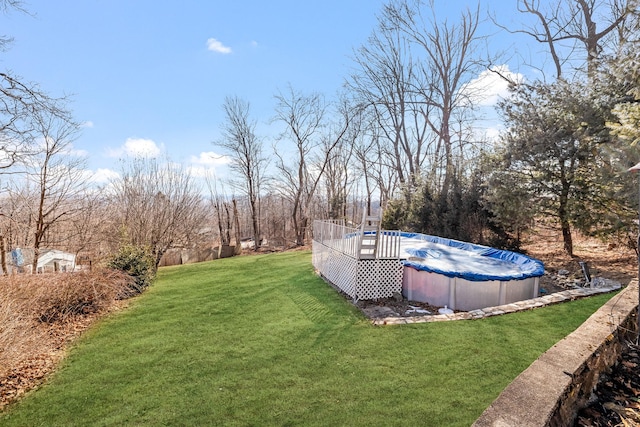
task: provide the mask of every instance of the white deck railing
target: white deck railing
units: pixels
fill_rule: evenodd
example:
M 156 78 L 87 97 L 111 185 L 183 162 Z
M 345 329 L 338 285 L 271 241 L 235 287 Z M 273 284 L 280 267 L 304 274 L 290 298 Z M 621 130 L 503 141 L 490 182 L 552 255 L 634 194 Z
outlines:
M 349 227 L 344 225 L 344 221 L 340 220 L 315 220 L 313 224 L 313 240 L 353 258 L 358 258 L 358 249 L 362 236 L 362 232 L 360 228 Z M 398 259 L 400 252 L 400 231 L 381 230 L 378 238 L 378 242 L 375 259 Z
M 345 226 L 343 221 L 337 220 L 325 221 L 315 220 L 313 226 L 313 239 L 318 242 L 330 248 L 352 257 L 355 258 L 357 257 L 358 246 L 360 233 L 359 229 Z
M 377 254 L 377 258 L 382 259 L 398 259 L 400 255 L 400 231 L 394 230 L 381 230 L 380 235 L 378 241 Z

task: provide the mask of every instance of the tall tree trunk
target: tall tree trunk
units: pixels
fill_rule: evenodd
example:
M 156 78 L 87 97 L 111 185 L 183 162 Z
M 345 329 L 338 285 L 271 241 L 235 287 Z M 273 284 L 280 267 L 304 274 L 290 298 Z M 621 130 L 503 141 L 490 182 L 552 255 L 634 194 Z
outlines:
M 558 212 L 559 214 L 562 233 L 563 239 L 564 249 L 568 255 L 573 257 L 573 247 L 571 229 L 570 223 L 568 217 L 568 211 L 567 207 L 568 201 L 568 185 L 562 185 L 567 187 L 565 191 L 561 194 L 560 199 Z
M 0 266 L 2 270 L 3 275 L 8 275 L 8 272 L 6 260 L 6 241 L 4 236 L 0 234 Z
M 303 246 L 305 243 L 306 230 L 308 222 L 308 217 L 304 216 L 299 220 L 296 236 L 296 245 L 299 246 Z
M 302 246 L 304 242 L 301 242 L 300 237 L 303 234 L 301 230 L 303 226 L 301 225 L 302 218 L 299 219 L 299 211 L 302 209 L 301 204 L 301 194 L 300 190 L 298 190 L 295 198 L 293 204 L 292 215 L 291 217 L 293 222 L 294 230 L 296 241 L 296 246 Z
M 240 230 L 239 215 L 237 207 L 237 203 L 236 199 L 232 199 L 233 207 L 234 220 L 235 234 L 235 240 L 236 246 L 235 244 L 234 252 L 236 255 L 240 255 L 242 251 L 241 238 Z
M 44 233 L 38 232 L 36 232 L 34 241 L 33 250 L 32 271 L 30 271 L 34 274 L 37 273 L 37 266 L 39 258 L 40 252 L 40 246 L 43 234 Z
M 165 250 L 161 249 L 157 249 L 153 252 L 155 252 L 155 270 L 157 270 L 161 260 L 165 252 Z
M 258 212 L 255 199 L 251 196 L 252 198 L 250 200 L 252 216 L 252 223 L 254 239 L 254 251 L 258 251 L 261 245 L 259 223 Z M 235 203 L 234 208 L 235 210 Z
M 569 256 L 573 257 L 573 247 L 571 230 L 570 225 L 567 221 L 562 221 L 562 231 L 564 247 L 565 250 Z

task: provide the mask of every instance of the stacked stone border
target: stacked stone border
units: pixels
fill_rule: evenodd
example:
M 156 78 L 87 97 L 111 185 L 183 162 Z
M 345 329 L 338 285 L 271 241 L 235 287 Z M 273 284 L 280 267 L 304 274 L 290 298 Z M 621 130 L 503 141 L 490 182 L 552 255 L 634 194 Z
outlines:
M 606 303 L 575 331 L 556 344 L 543 354 L 513 381 L 484 412 L 474 423 L 474 427 L 501 427 L 566 426 L 573 425 L 578 411 L 587 405 L 589 399 L 602 373 L 608 371 L 618 360 L 627 343 L 637 341 L 638 289 L 638 281 L 632 281 L 630 285 Z
M 491 307 L 464 312 L 460 312 L 449 314 L 427 315 L 422 315 L 410 317 L 393 317 L 377 318 L 371 321 L 375 325 L 393 325 L 461 320 L 471 320 L 528 310 L 549 305 L 591 296 L 596 294 L 612 292 L 621 288 L 621 285 L 616 283 L 607 286 L 578 288 L 563 291 L 531 299 L 516 302 L 504 305 Z

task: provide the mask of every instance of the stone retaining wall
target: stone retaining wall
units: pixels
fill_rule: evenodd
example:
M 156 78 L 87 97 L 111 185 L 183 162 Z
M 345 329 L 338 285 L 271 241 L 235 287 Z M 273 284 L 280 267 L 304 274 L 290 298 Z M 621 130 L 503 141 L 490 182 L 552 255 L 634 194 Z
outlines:
M 617 361 L 626 341 L 635 341 L 637 333 L 638 283 L 635 281 L 605 304 L 574 332 L 559 342 L 541 356 L 512 382 L 484 412 L 472 426 L 479 427 L 493 426 L 498 427 L 516 426 L 520 427 L 537 426 L 572 426 L 579 409 L 585 407 L 590 396 L 597 383 L 601 373 L 607 371 Z

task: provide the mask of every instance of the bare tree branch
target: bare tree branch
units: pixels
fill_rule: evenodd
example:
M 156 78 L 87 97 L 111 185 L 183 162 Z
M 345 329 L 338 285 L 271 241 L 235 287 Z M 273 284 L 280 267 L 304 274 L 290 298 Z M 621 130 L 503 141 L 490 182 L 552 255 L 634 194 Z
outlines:
M 256 252 L 260 247 L 261 236 L 260 229 L 260 198 L 261 188 L 265 184 L 268 161 L 264 155 L 262 143 L 255 133 L 255 122 L 249 118 L 250 108 L 249 103 L 235 97 L 226 97 L 223 106 L 227 120 L 222 127 L 223 138 L 215 144 L 229 151 L 232 160 L 231 168 L 240 178 L 230 180 L 233 185 L 240 190 L 248 199 L 251 213 L 254 243 L 254 248 Z

